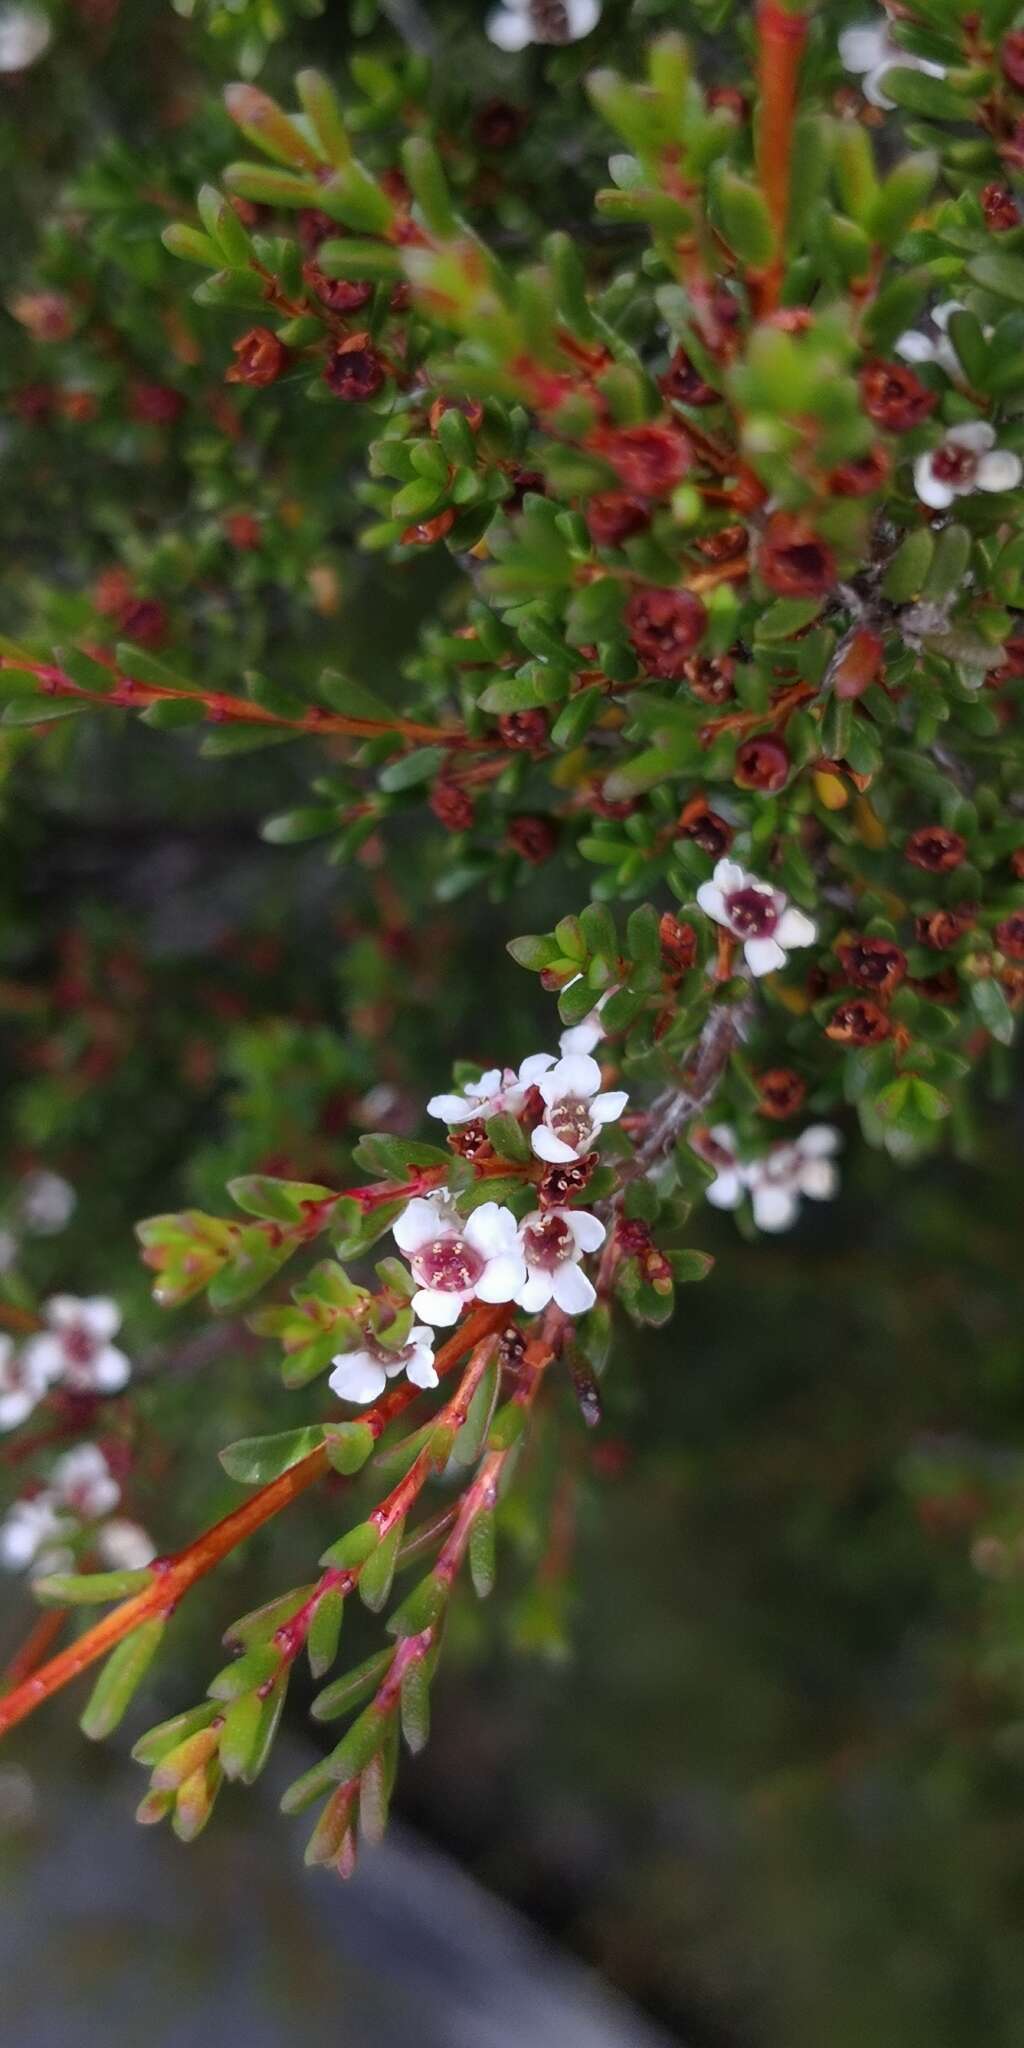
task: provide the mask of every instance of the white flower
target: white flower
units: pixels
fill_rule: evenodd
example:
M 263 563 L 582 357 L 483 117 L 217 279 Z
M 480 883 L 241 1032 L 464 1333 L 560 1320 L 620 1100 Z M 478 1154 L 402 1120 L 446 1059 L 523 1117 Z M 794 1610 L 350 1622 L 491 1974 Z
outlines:
M 438 1377 L 434 1363 L 434 1331 L 419 1324 L 414 1324 L 404 1347 L 392 1348 L 369 1338 L 362 1347 L 335 1355 L 329 1382 L 332 1391 L 341 1399 L 362 1403 L 375 1401 L 384 1391 L 387 1381 L 404 1372 L 411 1383 L 421 1389 L 438 1385 Z
M 962 367 L 948 332 L 949 322 L 955 313 L 965 310 L 961 302 L 953 300 L 934 307 L 930 319 L 939 331 L 936 337 L 916 329 L 905 330 L 895 342 L 895 352 L 908 362 L 915 363 L 933 362 L 940 366 L 953 381 L 963 381 Z
M 58 1502 L 81 1521 L 93 1521 L 110 1513 L 119 1503 L 121 1489 L 111 1470 L 103 1450 L 96 1444 L 84 1443 L 74 1447 L 57 1460 L 50 1476 L 52 1489 Z
M 561 1033 L 559 1041 L 560 1051 L 563 1057 L 574 1054 L 591 1054 L 605 1035 L 601 1013 L 613 990 L 608 990 L 597 1003 L 576 1025 L 569 1027 Z M 571 987 L 575 984 L 571 982 L 566 985 Z
M 0 8 L 0 73 L 14 73 L 25 70 L 42 56 L 48 47 L 52 36 L 51 23 L 46 15 L 34 7 L 14 5 Z
M 63 1177 L 46 1169 L 39 1169 L 25 1177 L 18 1190 L 17 1205 L 20 1217 L 26 1229 L 35 1234 L 46 1235 L 56 1234 L 66 1226 L 76 1206 L 76 1192 Z
M 110 1341 L 121 1325 L 121 1313 L 115 1301 L 102 1297 L 80 1299 L 69 1295 L 56 1295 L 45 1304 L 44 1315 L 48 1328 L 24 1344 L 22 1356 L 26 1369 L 46 1381 L 61 1380 L 75 1391 L 110 1393 L 120 1390 L 130 1377 L 131 1365 L 126 1355 Z
M 699 1156 L 716 1169 L 716 1178 L 706 1187 L 705 1196 L 711 1205 L 724 1210 L 732 1210 L 738 1207 L 743 1198 L 746 1186 L 745 1172 L 738 1155 L 735 1133 L 731 1126 L 720 1124 L 695 1134 L 691 1144 Z
M 583 1255 L 597 1250 L 605 1240 L 605 1227 L 596 1216 L 581 1210 L 552 1208 L 529 1213 L 520 1225 L 519 1238 L 526 1265 L 527 1278 L 515 1297 L 519 1306 L 531 1313 L 537 1313 L 552 1302 L 570 1316 L 583 1313 L 592 1307 L 597 1297 L 594 1287 L 579 1265 Z
M 891 38 L 888 21 L 851 26 L 841 32 L 838 42 L 840 60 L 846 70 L 862 78 L 862 89 L 865 99 L 879 108 L 890 109 L 895 103 L 882 91 L 880 81 L 887 71 L 896 66 L 940 78 L 946 75 L 944 67 L 914 55 L 901 47 Z
M 838 1189 L 838 1172 L 833 1156 L 841 1144 L 840 1133 L 833 1126 L 818 1124 L 807 1127 L 795 1141 L 776 1146 L 760 1160 L 750 1162 L 744 1170 L 751 1193 L 754 1221 L 761 1230 L 775 1232 L 789 1228 L 796 1219 L 801 1196 L 816 1200 L 832 1200 Z
M 627 1105 L 628 1095 L 622 1091 L 601 1092 L 601 1071 L 596 1061 L 587 1054 L 571 1053 L 559 1060 L 537 1083 L 545 1105 L 544 1117 L 531 1134 L 532 1149 L 537 1156 L 550 1163 L 566 1163 L 584 1156 L 593 1146 L 603 1125 L 618 1120 Z
M 755 977 L 774 972 L 785 965 L 787 951 L 813 944 L 818 932 L 813 921 L 789 902 L 784 892 L 744 870 L 738 863 L 726 858 L 718 860 L 711 879 L 697 889 L 697 902 L 704 912 L 742 941 L 747 966 Z
M 0 1563 L 6 1570 L 19 1571 L 37 1563 L 45 1546 L 56 1543 L 64 1532 L 65 1524 L 59 1512 L 55 1497 L 45 1490 L 32 1497 L 15 1501 L 0 1526 Z
M 5 1432 L 19 1426 L 33 1410 L 46 1391 L 52 1376 L 45 1371 L 45 1360 L 33 1360 L 31 1342 L 18 1351 L 9 1337 L 0 1334 L 0 1432 Z
M 115 1517 L 107 1522 L 97 1531 L 96 1542 L 102 1561 L 108 1568 L 118 1570 L 139 1570 L 150 1564 L 156 1555 L 156 1547 L 147 1532 L 138 1524 L 126 1518 Z
M 922 501 L 933 509 L 945 510 L 960 496 L 978 491 L 1001 492 L 1016 489 L 1024 472 L 1024 466 L 1016 453 L 995 446 L 995 431 L 989 423 L 979 420 L 951 427 L 940 446 L 918 456 L 914 464 L 915 489 Z
M 467 1083 L 462 1092 L 434 1095 L 427 1103 L 428 1113 L 451 1125 L 460 1125 L 479 1117 L 484 1119 L 502 1112 L 516 1114 L 522 1106 L 528 1091 L 554 1063 L 554 1055 L 536 1054 L 528 1057 L 521 1064 L 518 1075 L 510 1068 L 488 1070 L 478 1080 Z
M 526 1279 L 526 1270 L 519 1244 L 516 1218 L 510 1210 L 492 1201 L 481 1204 L 464 1220 L 444 1195 L 414 1198 L 395 1222 L 392 1234 L 408 1260 L 419 1290 L 412 1296 L 412 1309 L 429 1324 L 445 1327 L 455 1324 L 464 1304 L 473 1299 L 494 1303 L 511 1302 Z
M 498 48 L 511 53 L 520 51 L 532 43 L 557 45 L 579 40 L 590 34 L 600 18 L 602 0 L 505 0 L 505 4 L 488 17 L 486 31 L 489 38 Z

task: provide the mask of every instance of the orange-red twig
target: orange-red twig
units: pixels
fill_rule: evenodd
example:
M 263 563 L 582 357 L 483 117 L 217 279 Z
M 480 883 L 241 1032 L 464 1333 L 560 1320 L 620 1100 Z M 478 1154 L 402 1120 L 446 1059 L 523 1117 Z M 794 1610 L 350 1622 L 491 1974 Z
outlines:
M 784 240 L 789 204 L 793 129 L 797 100 L 797 80 L 807 33 L 807 15 L 801 10 L 791 10 L 776 0 L 760 0 L 757 12 L 758 50 L 758 171 L 774 229 L 776 248 L 774 261 L 761 281 L 761 312 L 770 312 L 777 305 L 782 281 Z
M 0 1736 L 5 1733 L 146 1621 L 170 1613 L 190 1587 L 213 1569 L 231 1551 L 322 1477 L 329 1461 L 321 1445 L 199 1537 L 175 1557 L 155 1562 L 150 1584 L 116 1607 L 73 1643 L 0 1699 Z M 439 1375 L 450 1371 L 467 1351 L 500 1328 L 510 1312 L 506 1304 L 474 1311 L 438 1353 L 435 1362 Z M 420 1391 L 407 1384 L 378 1403 L 363 1416 L 377 1437 Z

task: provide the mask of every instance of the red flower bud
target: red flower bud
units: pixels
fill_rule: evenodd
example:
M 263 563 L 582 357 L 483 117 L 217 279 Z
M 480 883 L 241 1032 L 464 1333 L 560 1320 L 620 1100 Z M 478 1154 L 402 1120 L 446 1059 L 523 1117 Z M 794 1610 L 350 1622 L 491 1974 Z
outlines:
M 835 496 L 858 497 L 872 494 L 886 485 L 890 472 L 890 463 L 886 451 L 876 446 L 865 454 L 841 465 L 830 474 L 827 481 L 829 489 Z
M 483 422 L 483 405 L 474 400 L 458 400 L 439 396 L 432 402 L 429 409 L 428 420 L 431 430 L 436 434 L 441 418 L 447 413 L 454 410 L 461 412 L 472 432 L 476 434 Z
M 456 515 L 454 507 L 447 507 L 430 519 L 413 523 L 404 530 L 401 536 L 402 543 L 406 545 L 429 545 L 443 538 L 451 529 L 454 524 Z
M 539 1207 L 563 1207 L 584 1191 L 599 1160 L 599 1153 L 594 1150 L 568 1165 L 549 1165 L 542 1176 L 537 1189 Z
M 39 381 L 22 387 L 12 395 L 11 403 L 13 411 L 29 426 L 43 425 L 52 415 L 57 395 L 53 386 Z
M 327 277 L 313 260 L 308 260 L 302 267 L 302 277 L 316 297 L 332 311 L 343 315 L 360 310 L 368 303 L 373 294 L 374 286 L 369 280 L 334 279 Z
M 699 597 L 685 589 L 675 590 L 646 586 L 634 590 L 626 607 L 625 620 L 628 636 L 645 673 L 662 679 L 681 680 L 685 673 L 685 663 L 703 635 L 707 622 L 705 608 Z
M 684 678 L 694 696 L 707 705 L 717 706 L 733 698 L 736 662 L 730 655 L 695 655 L 688 658 L 684 666 Z
M 995 940 L 1000 951 L 1012 960 L 1024 960 L 1024 912 L 1014 912 L 995 927 Z
M 734 766 L 734 779 L 739 787 L 776 792 L 784 787 L 788 777 L 791 763 L 787 748 L 782 740 L 772 735 L 750 737 L 737 748 Z
M 455 784 L 441 779 L 433 785 L 429 799 L 429 807 L 440 823 L 450 832 L 459 832 L 471 828 L 474 818 L 474 806 L 470 795 Z
M 263 387 L 275 382 L 287 367 L 290 359 L 289 351 L 276 335 L 265 327 L 254 327 L 231 345 L 237 362 L 225 373 L 225 381 Z
M 859 986 L 871 989 L 884 997 L 890 996 L 904 979 L 907 965 L 905 953 L 890 941 L 878 937 L 860 936 L 836 948 L 846 978 Z
M 659 935 L 663 967 L 671 977 L 680 978 L 695 965 L 697 957 L 697 936 L 693 925 L 679 921 L 669 911 L 661 915 L 659 926 Z
M 364 401 L 373 397 L 384 384 L 386 373 L 384 364 L 367 331 L 350 334 L 331 350 L 324 372 L 324 378 L 329 388 L 337 397 L 348 402 Z
M 917 867 L 935 873 L 949 872 L 961 864 L 967 853 L 967 844 L 960 834 L 939 825 L 921 827 L 909 837 L 904 848 L 906 859 Z
M 861 398 L 866 412 L 875 423 L 894 432 L 904 432 L 919 425 L 930 416 L 938 401 L 938 393 L 928 389 L 908 366 L 901 364 L 880 362 L 869 366 L 862 371 L 860 379 Z
M 832 679 L 836 697 L 843 701 L 852 701 L 861 696 L 878 675 L 884 654 L 884 643 L 878 634 L 866 628 L 856 630 L 838 662 Z
M 163 645 L 167 636 L 168 626 L 167 616 L 163 605 L 155 599 L 140 598 L 128 601 L 118 620 L 119 628 L 124 637 L 141 647 L 154 650 Z
M 346 230 L 321 209 L 305 208 L 298 213 L 298 234 L 303 248 L 310 256 L 314 255 L 322 241 L 330 237 L 342 237 Z
M 677 836 L 688 837 L 714 860 L 729 850 L 733 837 L 733 830 L 726 820 L 711 809 L 703 795 L 697 794 L 688 800 L 681 813 L 676 826 Z
M 508 830 L 508 842 L 519 854 L 531 864 L 538 865 L 550 858 L 556 850 L 558 839 L 557 828 L 550 819 L 534 814 L 521 814 L 511 820 Z
M 539 709 L 502 714 L 497 721 L 499 732 L 508 746 L 533 751 L 541 750 L 547 742 L 549 728 L 546 714 Z
M 646 529 L 650 522 L 650 509 L 643 499 L 625 492 L 605 492 L 594 495 L 585 506 L 585 517 L 590 536 L 597 546 L 618 547 L 631 536 Z
M 796 1114 L 802 1106 L 806 1095 L 806 1084 L 802 1077 L 791 1068 L 768 1069 L 755 1078 L 759 1096 L 759 1114 L 774 1120 L 784 1120 Z
M 240 550 L 253 550 L 260 546 L 262 538 L 262 528 L 259 520 L 252 515 L 244 512 L 237 512 L 224 515 L 223 523 L 224 532 L 231 545 Z
M 530 114 L 526 109 L 496 96 L 485 102 L 475 115 L 472 125 L 473 138 L 481 149 L 491 152 L 503 152 L 517 143 L 530 122 Z
M 666 398 L 694 407 L 706 406 L 720 402 L 720 394 L 702 378 L 684 349 L 678 346 L 665 372 L 659 380 L 659 387 Z
M 1024 31 L 1018 30 L 1009 33 L 1004 38 L 1000 48 L 1000 61 L 1003 73 L 1008 82 L 1019 91 L 1024 92 Z
M 834 555 L 828 544 L 819 538 L 805 519 L 797 514 L 778 512 L 769 517 L 759 548 L 757 566 L 761 579 L 771 590 L 786 596 L 818 595 L 834 584 L 837 575 Z
M 1009 188 L 994 181 L 984 187 L 980 196 L 985 223 L 990 232 L 998 233 L 1007 231 L 1019 225 L 1019 215 L 1016 203 Z
M 142 423 L 172 426 L 183 412 L 186 402 L 184 395 L 171 387 L 154 383 L 140 382 L 132 386 L 130 397 L 130 409 L 134 418 Z
M 935 950 L 947 950 L 956 944 L 973 922 L 973 913 L 965 908 L 951 909 L 939 909 L 917 916 L 915 923 L 915 934 L 919 943 Z
M 609 429 L 593 437 L 592 444 L 614 470 L 627 490 L 648 498 L 663 498 L 670 494 L 689 471 L 692 461 L 691 444 L 677 427 L 652 424 L 640 424 L 635 426 Z
M 827 1035 L 838 1043 L 862 1046 L 880 1043 L 889 1036 L 891 1029 L 890 1020 L 880 1005 L 866 998 L 856 998 L 841 1004 L 836 1010 L 826 1028 Z
M 73 325 L 71 304 L 65 294 L 50 290 L 18 294 L 8 305 L 12 316 L 37 342 L 45 344 L 60 342 L 70 337 Z
M 747 530 L 742 524 L 730 524 L 697 540 L 696 545 L 699 553 L 712 563 L 717 563 L 738 558 L 746 552 L 748 541 Z

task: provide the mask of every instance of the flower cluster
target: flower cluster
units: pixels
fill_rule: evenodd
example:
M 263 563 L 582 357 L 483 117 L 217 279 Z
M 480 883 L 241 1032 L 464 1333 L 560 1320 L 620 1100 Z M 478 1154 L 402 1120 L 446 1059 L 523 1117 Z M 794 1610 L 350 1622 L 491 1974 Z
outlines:
M 54 1295 L 43 1306 L 43 1327 L 17 1346 L 11 1338 L 0 1334 L 0 1431 L 18 1427 L 50 1390 L 58 1386 L 70 1393 L 82 1395 L 107 1395 L 122 1391 L 131 1376 L 131 1364 L 126 1354 L 112 1341 L 123 1320 L 117 1304 L 106 1297 L 79 1298 L 69 1295 Z
M 835 1127 L 825 1124 L 808 1125 L 794 1140 L 776 1144 L 756 1157 L 740 1158 L 735 1130 L 723 1123 L 694 1134 L 694 1148 L 715 1170 L 705 1196 L 716 1209 L 735 1210 L 749 1197 L 754 1222 L 759 1230 L 776 1233 L 790 1228 L 797 1219 L 801 1197 L 817 1201 L 833 1199 L 838 1191 L 838 1175 L 834 1156 L 842 1141 Z
M 45 1482 L 15 1501 L 0 1524 L 0 1565 L 11 1571 L 28 1570 L 34 1578 L 72 1569 L 82 1547 L 103 1565 L 116 1570 L 135 1570 L 147 1565 L 157 1553 L 149 1537 L 138 1524 L 113 1512 L 120 1505 L 122 1488 L 108 1455 L 100 1445 L 86 1442 L 76 1445 L 56 1459 Z

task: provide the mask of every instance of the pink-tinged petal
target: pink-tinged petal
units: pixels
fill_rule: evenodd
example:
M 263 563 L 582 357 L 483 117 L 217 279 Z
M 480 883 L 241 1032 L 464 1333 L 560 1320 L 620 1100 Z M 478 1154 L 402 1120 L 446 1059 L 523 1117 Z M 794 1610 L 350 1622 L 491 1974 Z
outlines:
M 817 938 L 817 927 L 813 920 L 795 906 L 791 904 L 783 913 L 777 926 L 775 936 L 784 949 L 800 948 L 813 944 Z
M 566 1262 L 555 1268 L 552 1277 L 552 1293 L 556 1305 L 566 1313 L 572 1315 L 586 1313 L 596 1302 L 596 1291 L 588 1277 L 576 1262 Z
M 418 1291 L 412 1298 L 412 1306 L 415 1314 L 422 1318 L 424 1322 L 436 1327 L 450 1327 L 456 1323 L 462 1310 L 464 1298 L 460 1293 L 425 1288 Z
M 980 454 L 993 448 L 995 443 L 995 432 L 989 422 L 978 420 L 954 425 L 947 432 L 946 441 L 958 446 L 965 447 L 974 452 Z
M 413 1385 L 425 1389 L 436 1387 L 439 1381 L 432 1353 L 424 1348 L 416 1350 L 406 1365 L 406 1376 Z
M 739 1172 L 733 1167 L 721 1172 L 705 1189 L 705 1199 L 713 1206 L 722 1210 L 732 1210 L 738 1207 L 743 1197 L 743 1185 Z
M 338 1398 L 362 1404 L 374 1401 L 384 1392 L 387 1382 L 386 1374 L 381 1363 L 364 1350 L 340 1354 L 336 1359 L 328 1383 L 331 1390 Z
M 518 1071 L 519 1082 L 525 1087 L 535 1085 L 541 1076 L 550 1070 L 557 1063 L 554 1055 L 546 1053 L 538 1053 L 527 1057 L 521 1064 Z
M 748 874 L 741 864 L 724 855 L 717 861 L 711 877 L 712 883 L 726 895 L 746 886 L 756 879 Z
M 525 1283 L 526 1277 L 526 1264 L 519 1252 L 494 1258 L 488 1265 L 476 1285 L 475 1291 L 477 1299 L 489 1303 L 511 1302 Z
M 983 455 L 978 463 L 975 480 L 978 488 L 987 492 L 999 492 L 1013 490 L 1019 485 L 1024 468 L 1020 457 L 1009 449 L 993 449 L 990 453 Z
M 724 894 L 720 888 L 713 880 L 700 884 L 696 892 L 696 900 L 701 910 L 716 923 L 723 925 L 727 922 Z
M 952 487 L 936 478 L 933 473 L 931 453 L 926 453 L 917 457 L 914 463 L 914 480 L 916 493 L 923 502 L 933 509 L 947 509 L 954 501 L 956 493 Z
M 628 1103 L 629 1097 L 626 1091 L 608 1091 L 597 1096 L 589 1106 L 595 1124 L 602 1125 L 616 1121 L 621 1117 Z
M 606 1237 L 606 1228 L 599 1218 L 588 1212 L 580 1210 L 568 1210 L 556 1212 L 564 1217 L 580 1250 L 588 1255 L 600 1248 Z
M 400 1249 L 408 1255 L 412 1255 L 423 1246 L 450 1229 L 450 1220 L 446 1209 L 441 1206 L 436 1199 L 418 1197 L 411 1200 L 392 1226 L 393 1236 Z
M 515 1295 L 515 1302 L 528 1313 L 533 1314 L 538 1313 L 547 1307 L 552 1298 L 552 1275 L 549 1271 L 538 1269 L 532 1271 Z
M 131 1362 L 123 1351 L 112 1345 L 106 1345 L 97 1354 L 90 1369 L 90 1381 L 96 1390 L 109 1393 L 121 1390 L 130 1379 L 132 1370 Z
M 490 1200 L 479 1205 L 466 1220 L 463 1233 L 466 1240 L 485 1259 L 497 1258 L 516 1247 L 518 1235 L 518 1224 L 511 1210 Z
M 781 1231 L 790 1227 L 796 1219 L 799 1206 L 798 1197 L 789 1189 L 769 1184 L 762 1184 L 754 1188 L 752 1198 L 754 1220 L 758 1228 L 767 1232 Z
M 44 1305 L 44 1313 L 47 1321 L 53 1328 L 60 1329 L 75 1326 L 81 1321 L 82 1302 L 75 1296 L 60 1294 L 49 1298 Z
M 786 955 L 782 946 L 773 938 L 749 939 L 744 946 L 745 958 L 752 974 L 757 977 L 777 971 L 785 965 Z
M 577 1152 L 554 1134 L 546 1124 L 540 1123 L 531 1134 L 531 1144 L 534 1154 L 549 1163 L 566 1163 L 578 1157 Z

